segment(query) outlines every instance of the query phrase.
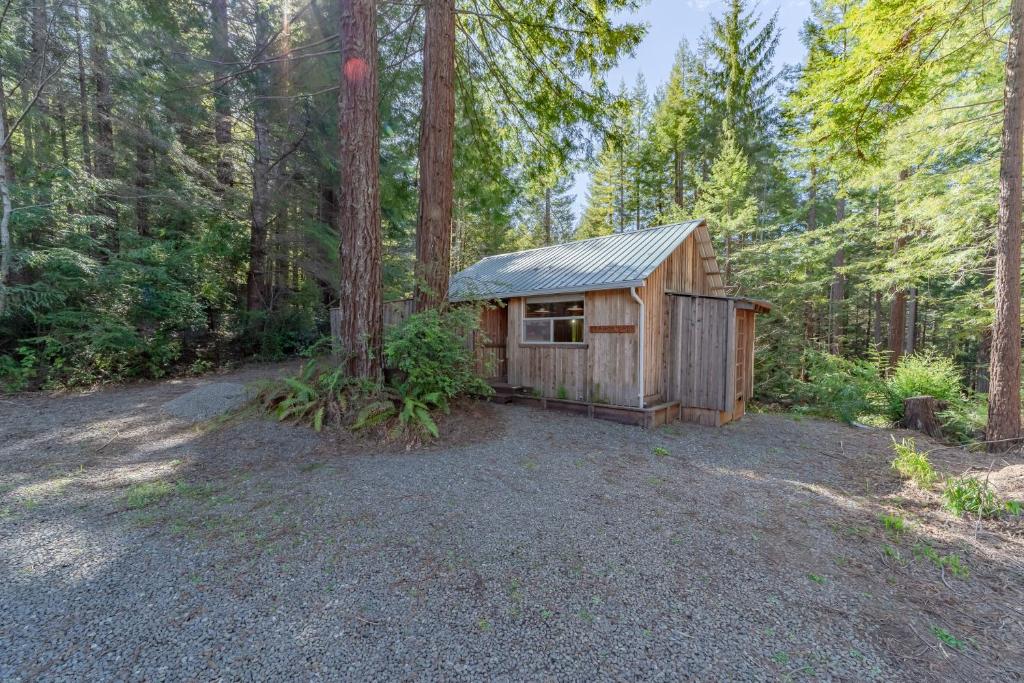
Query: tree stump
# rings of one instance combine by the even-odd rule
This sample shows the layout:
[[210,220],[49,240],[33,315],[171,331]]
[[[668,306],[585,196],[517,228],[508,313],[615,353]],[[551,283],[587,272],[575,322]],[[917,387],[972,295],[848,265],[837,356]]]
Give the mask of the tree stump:
[[935,438],[942,438],[942,427],[936,414],[946,408],[946,403],[930,396],[915,396],[904,399],[904,416],[901,424],[906,428],[921,432]]

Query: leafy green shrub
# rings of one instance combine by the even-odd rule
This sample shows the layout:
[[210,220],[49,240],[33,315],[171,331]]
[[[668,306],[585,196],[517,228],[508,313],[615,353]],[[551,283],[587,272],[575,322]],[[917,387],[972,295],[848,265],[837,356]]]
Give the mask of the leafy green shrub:
[[897,443],[893,437],[893,449],[896,455],[891,464],[892,468],[898,472],[902,477],[912,480],[919,488],[928,489],[934,484],[938,477],[926,454],[916,450],[915,441],[911,438],[904,439]]
[[467,342],[471,334],[479,329],[479,309],[472,306],[460,306],[439,311],[433,309],[414,314],[388,332],[384,347],[384,354],[388,367],[396,369],[395,387],[403,397],[418,399],[428,396],[437,395],[447,400],[462,394],[487,395],[492,390],[476,373],[476,361],[473,350]]
[[9,392],[16,392],[26,389],[37,371],[37,359],[35,351],[29,347],[21,346],[17,352],[20,358],[16,358],[10,355],[0,355],[0,391]]
[[1004,511],[1004,504],[987,484],[974,476],[963,476],[947,480],[943,493],[946,508],[959,517],[969,513],[982,518],[994,518]]
[[884,387],[876,365],[867,361],[851,360],[830,354],[811,350],[804,353],[804,362],[807,378],[796,390],[799,399],[809,404],[814,411],[820,414],[847,422],[852,422],[860,415],[878,411],[879,397],[883,395]]
[[263,411],[274,416],[280,421],[293,421],[308,424],[319,432],[325,424],[343,425],[351,421],[353,411],[362,409],[364,403],[371,404],[373,399],[379,392],[379,388],[372,383],[350,377],[345,372],[342,366],[332,366],[315,359],[306,362],[297,376],[284,378],[263,383],[257,395],[257,400]]
[[893,374],[885,383],[885,392],[887,400],[889,416],[894,420],[902,419],[905,399],[914,396],[931,396],[952,405],[960,403],[963,398],[961,370],[950,359],[930,352],[915,354],[901,358]]

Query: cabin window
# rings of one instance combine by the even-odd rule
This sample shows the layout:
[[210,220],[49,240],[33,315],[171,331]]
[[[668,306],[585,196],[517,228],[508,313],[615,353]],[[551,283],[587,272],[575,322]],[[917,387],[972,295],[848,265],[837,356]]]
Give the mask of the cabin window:
[[523,339],[525,343],[582,343],[584,326],[584,301],[580,299],[560,299],[558,300],[527,300],[523,328]]

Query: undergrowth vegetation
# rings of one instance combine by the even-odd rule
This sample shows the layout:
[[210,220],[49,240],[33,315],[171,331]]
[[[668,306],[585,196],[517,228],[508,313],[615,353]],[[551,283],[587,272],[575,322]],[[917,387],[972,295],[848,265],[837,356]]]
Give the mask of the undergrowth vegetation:
[[439,437],[435,413],[449,411],[450,402],[460,396],[487,395],[492,389],[476,374],[475,353],[467,341],[478,329],[479,309],[470,305],[441,311],[431,310],[413,315],[388,332],[384,347],[384,358],[388,369],[386,381],[374,382],[350,377],[338,359],[316,358],[309,360],[296,376],[265,382],[258,393],[256,400],[261,410],[279,420],[307,424],[319,432],[326,426],[364,433],[375,431],[390,439]]
[[896,455],[891,464],[892,468],[898,472],[903,478],[910,479],[919,488],[927,490],[937,481],[938,477],[927,455],[917,450],[914,439],[910,438],[904,439],[897,443],[893,437],[893,448]]
[[803,358],[804,375],[787,390],[796,410],[851,423],[857,421],[890,426],[903,419],[904,400],[913,396],[933,396],[946,406],[938,415],[947,437],[960,442],[969,442],[983,432],[986,408],[985,396],[968,393],[963,386],[961,369],[949,359],[928,351],[902,358],[890,375],[886,378],[884,357],[875,354],[867,360],[853,360],[820,351],[806,351]]
[[[1004,514],[1020,515],[1024,506],[1020,501],[1002,499],[990,485],[987,479],[983,480],[974,475],[965,474],[946,478],[942,486],[942,501],[945,508],[958,517],[969,515],[984,519],[996,518]],[[896,457],[891,461],[891,466],[902,478],[910,480],[923,491],[929,491],[941,477],[930,461],[927,454],[918,450],[912,438],[902,439],[899,443],[893,438],[892,447]],[[888,530],[890,527],[889,523],[883,519]]]

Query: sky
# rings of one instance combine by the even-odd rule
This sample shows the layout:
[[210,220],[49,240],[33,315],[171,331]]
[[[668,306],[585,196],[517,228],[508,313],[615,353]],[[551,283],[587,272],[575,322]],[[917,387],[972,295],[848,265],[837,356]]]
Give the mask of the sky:
[[[649,92],[653,94],[657,88],[667,81],[679,43],[684,37],[692,49],[696,48],[711,16],[721,16],[725,3],[721,0],[651,0],[628,21],[640,22],[647,25],[647,34],[633,56],[625,58],[609,75],[608,83],[615,90],[622,81],[631,87],[639,74],[643,74]],[[804,21],[810,14],[810,0],[761,0],[756,10],[764,17],[778,10],[781,36],[776,55],[776,65],[797,64],[803,60],[805,50],[799,38],[799,32]],[[590,173],[583,171],[575,176],[574,191],[575,195],[574,211],[578,219],[583,210]]]

